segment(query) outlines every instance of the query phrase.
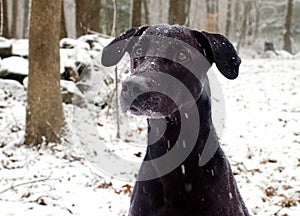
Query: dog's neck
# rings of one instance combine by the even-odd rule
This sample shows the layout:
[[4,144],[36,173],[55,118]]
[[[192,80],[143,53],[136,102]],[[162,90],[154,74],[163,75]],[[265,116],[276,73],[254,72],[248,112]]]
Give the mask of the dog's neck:
[[[182,140],[186,140],[186,145],[193,145],[193,150],[189,156],[189,160],[190,159],[194,158],[198,160],[199,154],[203,149],[210,132],[214,129],[212,125],[211,110],[211,102],[209,96],[204,92],[199,99],[194,105],[197,109],[199,118],[199,121],[191,119],[192,114],[186,111],[182,115],[181,110],[177,111],[170,116],[163,119],[148,119],[148,141],[147,154],[145,160],[152,160],[160,157],[165,154],[173,148],[177,144],[179,133],[180,135],[181,130],[190,131],[190,133],[196,133],[198,138],[196,139],[196,143],[191,143],[190,136],[184,137],[183,136]],[[182,122],[184,119],[181,118],[188,118],[188,124],[184,124],[184,129]],[[191,113],[191,110],[196,110],[191,108],[189,109]],[[165,122],[164,124],[161,122]]]

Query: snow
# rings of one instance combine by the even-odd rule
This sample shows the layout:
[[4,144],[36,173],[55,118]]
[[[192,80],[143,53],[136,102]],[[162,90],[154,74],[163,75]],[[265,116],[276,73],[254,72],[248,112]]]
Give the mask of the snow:
[[21,57],[13,56],[11,57],[10,57],[2,59],[1,63],[0,64],[0,74],[5,73],[10,73],[24,75],[28,75],[29,65],[27,60]]
[[[26,93],[23,86],[18,82],[0,79],[0,202],[1,216],[85,215],[118,216],[127,215],[130,201],[130,193],[139,168],[135,165],[140,164],[144,155],[147,129],[145,119],[129,117],[121,114],[121,139],[116,139],[115,109],[108,107],[102,110],[89,102],[84,108],[64,104],[65,114],[68,128],[62,144],[54,144],[42,145],[39,151],[24,146],[26,99]],[[300,82],[300,63],[297,58],[280,52],[285,58],[276,57],[255,59],[243,58],[239,77],[233,81],[225,79],[215,68],[208,73],[215,73],[222,88],[226,107],[225,126],[220,138],[224,151],[228,157],[242,196],[251,214],[262,216],[279,215],[298,216],[300,211],[300,127],[300,102],[299,98]],[[110,87],[99,84],[99,79],[109,74],[113,77],[113,71],[100,67],[86,83],[93,86],[93,91],[99,90],[97,93],[86,92],[90,100],[103,100],[107,95],[103,89]],[[105,150],[103,157],[109,162],[127,161],[126,168],[114,176],[110,175],[116,170],[99,170],[104,161],[95,155],[87,157],[89,149],[94,149],[98,155],[102,153],[102,146]],[[66,89],[76,94],[80,93],[74,84],[62,82]],[[119,71],[126,71],[125,66],[120,66]],[[186,184],[187,191],[193,189]],[[103,39],[105,44],[110,40]],[[87,110],[89,115],[84,119]],[[18,62],[17,68],[22,68]],[[123,73],[121,79],[127,75]],[[185,166],[181,169],[185,173]]]
[[13,39],[11,40],[12,42],[12,51],[13,55],[25,57],[28,57],[29,53],[29,40],[27,39],[19,39],[17,40]]
[[0,48],[3,48],[1,49],[6,48],[10,48],[12,45],[11,41],[3,37],[0,37]]

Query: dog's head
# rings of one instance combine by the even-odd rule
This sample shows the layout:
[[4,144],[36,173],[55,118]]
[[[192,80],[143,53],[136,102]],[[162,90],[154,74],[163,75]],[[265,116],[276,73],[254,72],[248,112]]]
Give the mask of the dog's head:
[[200,32],[181,26],[159,25],[153,26],[145,26],[131,29],[115,39],[109,45],[103,49],[102,62],[103,66],[112,66],[118,63],[127,51],[131,59],[131,75],[123,82],[121,96],[121,105],[124,112],[129,111],[133,114],[146,116],[150,118],[159,118],[167,116],[178,110],[183,106],[193,103],[199,99],[203,90],[205,90],[207,81],[206,73],[213,63],[215,63],[220,72],[229,79],[235,79],[238,75],[238,71],[241,61],[236,52],[232,44],[223,36],[219,34],[213,34],[202,31]]

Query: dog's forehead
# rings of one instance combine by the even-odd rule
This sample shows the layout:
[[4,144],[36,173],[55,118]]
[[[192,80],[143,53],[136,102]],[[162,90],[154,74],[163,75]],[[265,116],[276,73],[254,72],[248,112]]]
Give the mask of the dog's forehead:
[[193,37],[191,37],[191,30],[185,27],[174,25],[153,25],[155,26],[151,26],[147,29],[144,32],[140,38],[140,41],[142,41],[146,38],[151,40],[151,37],[155,42],[160,41],[164,43],[167,41],[170,43],[177,43],[181,41],[183,43],[187,43],[191,45],[192,42],[193,44]]

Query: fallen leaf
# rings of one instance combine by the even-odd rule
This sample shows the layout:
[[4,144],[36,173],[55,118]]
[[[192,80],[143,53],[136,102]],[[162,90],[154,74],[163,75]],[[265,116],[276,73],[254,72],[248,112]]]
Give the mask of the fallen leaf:
[[105,182],[103,183],[102,183],[96,188],[107,189],[109,188],[112,187],[112,182],[107,183]]
[[266,190],[265,188],[265,192],[268,197],[272,197],[276,195],[277,190],[278,189],[272,186],[269,186]]
[[137,152],[139,153],[134,153],[135,156],[139,158],[142,156],[142,152]]

